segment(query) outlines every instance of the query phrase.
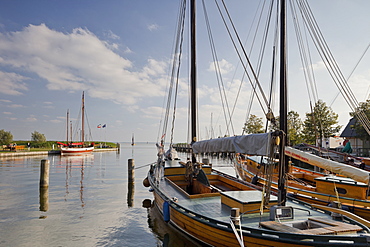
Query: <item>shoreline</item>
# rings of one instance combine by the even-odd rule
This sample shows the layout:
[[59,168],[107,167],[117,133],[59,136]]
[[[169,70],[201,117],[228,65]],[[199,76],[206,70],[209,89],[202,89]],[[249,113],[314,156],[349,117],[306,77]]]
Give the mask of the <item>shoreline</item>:
[[[14,152],[0,153],[0,158],[5,157],[9,157],[26,156],[45,155],[61,155],[61,151],[59,150],[52,150],[48,151],[25,151],[27,152],[22,151]],[[94,152],[100,152],[113,151],[117,151],[120,149],[116,148],[108,148],[106,149],[94,149],[93,153]]]

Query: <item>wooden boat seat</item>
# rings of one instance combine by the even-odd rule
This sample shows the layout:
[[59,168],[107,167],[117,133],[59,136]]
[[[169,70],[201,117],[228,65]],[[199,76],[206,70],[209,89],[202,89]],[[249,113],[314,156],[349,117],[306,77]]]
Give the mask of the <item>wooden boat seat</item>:
[[264,222],[260,222],[260,225],[266,228],[277,231],[291,233],[297,233],[302,231],[303,230],[286,225],[276,221],[266,221]]
[[275,221],[260,222],[261,226],[269,229],[282,232],[295,233],[315,235],[339,235],[342,233],[348,233],[352,232],[355,233],[362,230],[362,228],[356,225],[349,224],[342,222],[332,220],[325,218],[311,217],[307,220],[319,223],[321,227],[309,229],[301,229],[294,227],[289,226],[279,222]]

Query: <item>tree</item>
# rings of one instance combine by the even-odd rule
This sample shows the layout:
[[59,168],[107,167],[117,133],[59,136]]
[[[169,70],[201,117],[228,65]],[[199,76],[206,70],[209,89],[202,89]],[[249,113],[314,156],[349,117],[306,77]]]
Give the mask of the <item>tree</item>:
[[[293,146],[297,144],[302,143],[303,139],[302,128],[303,130],[303,123],[298,113],[294,111],[289,111],[287,116],[288,132],[288,145]],[[280,121],[279,117],[280,116],[276,117],[276,125],[271,127],[272,130],[278,130],[280,129],[280,125],[279,121]]]
[[305,142],[312,144],[316,144],[316,139],[320,140],[319,141],[319,145],[321,148],[323,138],[327,138],[334,135],[334,134],[338,133],[342,126],[338,125],[338,114],[334,113],[332,109],[325,104],[322,100],[318,100],[315,105],[312,113],[306,113],[306,118],[304,122],[303,133]]
[[288,114],[287,119],[288,117],[288,144],[292,146],[297,144],[302,143],[303,139],[302,132],[303,127],[303,123],[298,113],[294,111],[289,111]]
[[34,131],[31,135],[31,140],[37,143],[41,144],[46,142],[46,139],[45,135],[40,133],[36,131]]
[[370,100],[365,101],[367,102],[361,102],[359,103],[359,107],[355,109],[355,112],[351,112],[350,115],[350,116],[355,118],[357,120],[355,125],[352,127],[354,128],[356,132],[356,136],[360,139],[364,141],[370,141],[370,136],[366,131],[360,122],[359,121],[356,112],[360,112],[361,111],[366,115],[369,120],[370,118]]
[[263,123],[262,118],[257,117],[256,115],[250,114],[250,116],[244,125],[243,130],[246,134],[264,133],[263,127]]
[[1,130],[0,131],[0,144],[2,145],[6,145],[10,144],[13,140],[13,136],[10,131],[6,131],[3,129]]

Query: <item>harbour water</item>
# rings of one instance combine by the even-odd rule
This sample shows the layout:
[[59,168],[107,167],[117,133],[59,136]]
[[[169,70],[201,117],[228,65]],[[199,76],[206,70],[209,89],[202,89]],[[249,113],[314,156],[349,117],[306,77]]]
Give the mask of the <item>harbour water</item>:
[[[154,144],[139,144],[133,147],[129,144],[122,143],[120,152],[98,152],[90,155],[78,156],[67,156],[53,155],[6,158],[0,158],[0,246],[148,246],[200,246],[162,221],[161,216],[155,209],[142,207],[145,199],[153,199],[152,193],[141,183],[149,168],[148,164],[155,161],[157,151]],[[43,191],[39,189],[40,165],[42,159],[50,159],[50,175],[49,188]],[[134,159],[135,165],[135,182],[133,186],[128,184],[128,159]]]

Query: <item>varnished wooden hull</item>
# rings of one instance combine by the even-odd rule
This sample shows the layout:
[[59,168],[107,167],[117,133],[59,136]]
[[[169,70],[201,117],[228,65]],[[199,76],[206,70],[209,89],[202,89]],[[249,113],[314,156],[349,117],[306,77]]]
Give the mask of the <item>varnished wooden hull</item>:
[[[164,210],[163,206],[165,201],[169,203],[170,218],[169,223],[198,241],[205,243],[212,246],[231,246],[240,247],[228,221],[221,221],[201,215],[182,206],[164,194],[154,181],[149,172],[148,177],[150,184],[153,189],[154,199],[154,203],[163,215]],[[284,247],[297,246],[328,246],[330,237],[315,235],[304,235],[280,232],[254,227],[253,228],[242,226],[244,246],[280,246]],[[339,241],[347,240],[354,243],[357,246],[369,246],[365,238],[356,238],[344,236]],[[209,210],[213,210],[211,207]]]
[[[327,184],[323,183],[321,186],[321,193],[312,188],[307,188],[304,186],[297,186],[293,183],[288,183],[287,189],[291,196],[298,199],[306,202],[319,204],[322,205],[328,205],[334,201],[338,201],[337,196],[333,193],[334,189],[334,184]],[[367,188],[363,186],[358,185],[357,187],[353,185],[340,184],[336,184],[336,186],[341,188],[350,192],[353,198],[341,196],[339,196],[339,201],[341,202],[345,209],[370,221],[370,200],[360,199],[366,197],[364,194]],[[244,174],[241,178],[248,182],[251,182],[253,174],[248,175],[244,169]],[[272,188],[273,190],[277,191],[277,186],[276,181]],[[241,168],[240,164],[238,164],[239,172]],[[250,171],[253,172],[253,166]]]

